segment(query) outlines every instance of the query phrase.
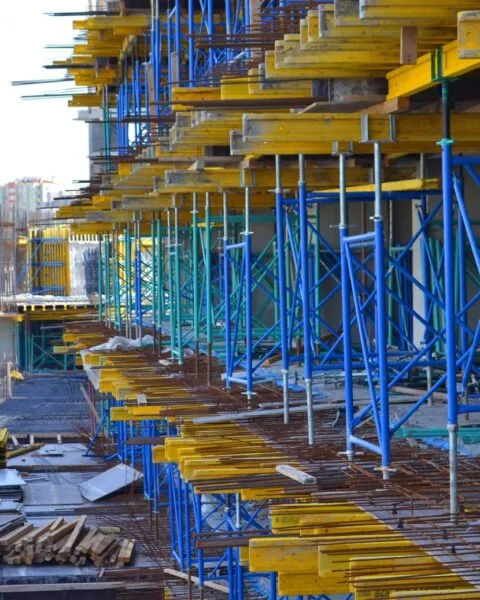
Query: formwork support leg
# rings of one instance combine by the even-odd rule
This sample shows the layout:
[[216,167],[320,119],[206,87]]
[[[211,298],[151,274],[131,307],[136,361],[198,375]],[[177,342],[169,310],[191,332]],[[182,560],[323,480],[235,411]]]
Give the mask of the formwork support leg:
[[280,311],[280,331],[282,362],[282,385],[283,391],[284,423],[289,424],[289,392],[288,387],[289,365],[288,321],[288,312],[286,287],[287,285],[285,259],[285,227],[283,209],[281,179],[281,157],[277,154],[275,158],[276,178],[276,224],[277,246],[278,280],[278,290]]

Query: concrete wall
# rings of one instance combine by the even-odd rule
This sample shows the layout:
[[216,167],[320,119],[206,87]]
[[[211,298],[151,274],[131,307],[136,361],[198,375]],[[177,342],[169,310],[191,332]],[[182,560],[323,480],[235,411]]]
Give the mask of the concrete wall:
[[9,361],[16,363],[17,342],[16,341],[16,322],[10,318],[0,318],[0,363]]

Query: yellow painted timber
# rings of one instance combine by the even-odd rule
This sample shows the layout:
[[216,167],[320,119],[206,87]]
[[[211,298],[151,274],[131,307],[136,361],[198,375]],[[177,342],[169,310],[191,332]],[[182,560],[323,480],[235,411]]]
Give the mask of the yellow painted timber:
[[[194,191],[214,191],[221,189],[242,187],[246,185],[258,188],[273,189],[275,185],[275,173],[273,169],[268,167],[264,169],[251,169],[229,168],[222,169],[208,168],[197,170],[190,169],[171,171],[166,171],[165,176],[166,189],[174,188],[179,193],[182,189]],[[336,183],[338,179],[338,172],[337,167],[331,168],[307,168],[307,177],[310,186],[320,189]],[[298,169],[285,167],[282,171],[282,185],[285,188],[298,186]],[[370,181],[370,169],[351,167],[347,174],[350,181]]]
[[[440,188],[440,184],[439,180],[435,178],[429,179],[411,179],[398,181],[386,182],[382,183],[382,191],[388,192],[403,191],[435,190]],[[346,187],[348,192],[371,192],[375,191],[375,184],[367,184],[369,185],[350,186]],[[338,192],[339,188],[324,190],[330,192]]]
[[86,93],[88,94],[74,94],[68,104],[69,107],[100,107],[102,104],[102,95],[100,94]]
[[381,532],[390,531],[389,527],[368,513],[363,511],[356,513],[347,514],[341,513],[327,513],[323,515],[310,515],[302,518],[300,522],[300,536],[317,535],[344,535],[348,534],[357,535],[359,531],[366,533],[377,531]]
[[278,55],[278,51],[267,51],[265,54],[265,80],[286,79],[291,79],[297,81],[311,80],[311,79],[335,77],[350,78],[373,77],[378,76],[378,71],[367,66],[350,66],[346,64],[333,67],[319,64],[312,64],[307,67],[303,65],[301,70],[292,65],[287,65],[281,62],[277,63],[276,59]]
[[459,575],[451,572],[443,574],[422,575],[417,576],[410,574],[389,574],[355,577],[353,581],[353,585],[352,590],[376,590],[380,589],[397,590],[412,590],[452,588],[458,587],[463,588],[468,587],[467,582]]
[[146,29],[149,23],[147,15],[131,15],[129,16],[97,16],[81,20],[73,20],[73,29],[82,30],[110,30],[114,31],[119,29],[124,30],[132,30],[134,31]]
[[[411,600],[476,600],[479,594],[478,590],[472,590],[470,586],[467,588],[457,589],[431,590],[427,591],[423,590],[414,591],[388,591],[389,595],[384,597],[390,600],[410,599]],[[355,600],[375,600],[375,592],[363,592],[363,594],[369,593],[370,595],[362,595],[362,592],[356,592]]]
[[286,573],[280,572],[278,575],[278,594],[282,596],[309,595],[332,594],[348,593],[350,591],[348,585],[342,578],[335,575],[330,575],[326,577],[321,576],[316,573],[311,573],[299,571],[294,573]]
[[318,564],[317,551],[317,542],[314,540],[306,540],[293,537],[279,537],[275,538],[254,538],[249,541],[249,563],[251,572],[266,572],[273,571],[286,573],[307,572],[316,573]]
[[152,449],[152,460],[154,464],[164,463],[168,461],[166,461],[165,452],[165,446],[163,445],[155,445]]
[[[432,60],[435,60],[430,53],[420,57],[417,61],[416,65],[401,67],[392,71],[387,74],[388,86],[388,99],[408,97],[434,86],[440,82],[432,77]],[[442,72],[444,77],[451,78],[457,77],[480,68],[480,58],[466,59],[468,58],[460,58],[460,50],[458,41],[456,40],[443,46],[441,50],[443,67]]]
[[215,101],[220,100],[221,96],[220,88],[210,87],[194,87],[190,88],[172,87],[172,111],[186,111],[190,109],[189,102],[196,101]]
[[[243,118],[243,138],[247,141],[262,142],[266,141],[282,143],[289,142],[296,142],[300,144],[304,142],[347,142],[390,141],[410,143],[435,142],[441,137],[442,125],[440,114],[364,115],[363,124],[361,115],[340,113],[324,114],[320,113],[284,114],[265,114],[246,114]],[[473,119],[467,114],[453,114],[452,119],[452,135],[460,142],[480,143],[480,121]]]
[[292,534],[300,534],[302,520],[310,516],[314,517],[318,515],[322,515],[332,513],[340,514],[345,516],[351,513],[360,513],[361,511],[354,503],[309,503],[298,505],[280,505],[272,507],[270,514],[271,521],[272,533],[279,534],[285,533]]
[[359,557],[352,557],[349,562],[348,575],[351,577],[377,575],[382,575],[386,573],[395,573],[417,575],[436,572],[448,573],[448,568],[435,558],[419,550],[405,555],[396,555]]
[[480,59],[480,10],[475,10],[471,11],[458,13],[458,39],[459,59]]
[[158,414],[153,413],[149,415],[138,416],[132,415],[126,407],[112,407],[110,410],[110,417],[111,421],[116,422],[141,421],[153,419],[158,419]]

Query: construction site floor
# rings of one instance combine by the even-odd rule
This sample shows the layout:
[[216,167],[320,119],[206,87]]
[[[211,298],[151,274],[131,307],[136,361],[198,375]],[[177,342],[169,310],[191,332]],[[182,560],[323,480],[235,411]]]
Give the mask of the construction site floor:
[[6,427],[13,434],[22,433],[29,434],[42,433],[79,433],[86,430],[88,425],[88,407],[80,391],[80,384],[86,382],[85,374],[61,373],[31,374],[26,373],[23,380],[14,384],[13,391],[13,397],[0,405],[0,427]]

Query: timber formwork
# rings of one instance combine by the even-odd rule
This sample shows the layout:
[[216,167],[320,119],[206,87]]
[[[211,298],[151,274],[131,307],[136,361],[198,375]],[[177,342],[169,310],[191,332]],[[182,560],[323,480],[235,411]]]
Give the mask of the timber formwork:
[[[83,34],[70,59],[54,63],[91,91],[73,96],[70,105],[102,108],[104,131],[103,177],[92,184],[89,198],[58,210],[57,218],[70,220],[73,231],[99,235],[99,317],[104,333],[79,328],[64,335],[69,351],[82,350],[83,366],[93,365],[102,409],[96,433],[115,438],[115,457],[144,468],[146,497],[157,511],[168,501],[172,557],[190,587],[220,586],[231,599],[266,596],[369,598],[474,598],[477,592],[475,534],[468,534],[469,518],[475,518],[475,462],[458,458],[458,430],[469,414],[479,412],[478,313],[480,262],[473,198],[480,183],[480,124],[476,116],[480,55],[478,2],[473,0],[340,0],[311,3],[226,1],[175,3],[167,9],[155,1],[150,12],[88,17],[73,24]],[[412,416],[440,402],[448,434],[448,460],[393,440]],[[88,352],[91,334],[106,338],[115,332],[139,340],[137,350]],[[312,483],[301,485],[276,471],[284,463],[312,474]],[[391,410],[399,389],[412,400],[403,411]],[[341,402],[328,401],[328,378],[341,388]],[[113,126],[118,130],[118,148],[109,143]],[[343,436],[325,425],[345,423]]]

